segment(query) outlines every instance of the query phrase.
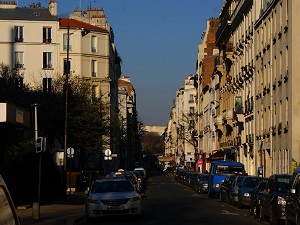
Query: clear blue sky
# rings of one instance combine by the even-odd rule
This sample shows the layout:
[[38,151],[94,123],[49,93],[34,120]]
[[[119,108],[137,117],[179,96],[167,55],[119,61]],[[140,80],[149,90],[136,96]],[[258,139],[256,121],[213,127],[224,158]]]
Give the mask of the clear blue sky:
[[[206,21],[212,17],[218,18],[224,0],[90,0],[55,0],[58,4],[58,14],[66,17],[68,12],[73,14],[74,8],[79,7],[84,11],[88,6],[97,7],[103,7],[107,19],[114,31],[117,49],[123,61],[122,68],[122,75],[129,76],[137,94],[137,108],[140,121],[147,125],[167,125],[169,118],[173,99],[175,98],[176,92],[184,82],[184,78],[190,74],[195,74],[198,46],[201,42],[201,36],[206,27]],[[43,7],[48,7],[49,0],[17,0],[19,7],[28,5],[34,3],[40,2]]]

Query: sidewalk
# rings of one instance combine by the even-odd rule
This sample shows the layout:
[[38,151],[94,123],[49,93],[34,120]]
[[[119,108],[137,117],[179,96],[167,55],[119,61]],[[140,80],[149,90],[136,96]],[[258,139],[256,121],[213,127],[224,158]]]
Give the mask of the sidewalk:
[[30,207],[26,207],[18,206],[17,209],[18,216],[20,217],[21,223],[23,225],[29,225],[33,224],[44,225],[72,225],[85,216],[85,195],[82,193],[75,193],[71,195],[68,195],[62,199],[56,200],[50,203],[40,203],[40,219],[32,219],[32,204]]

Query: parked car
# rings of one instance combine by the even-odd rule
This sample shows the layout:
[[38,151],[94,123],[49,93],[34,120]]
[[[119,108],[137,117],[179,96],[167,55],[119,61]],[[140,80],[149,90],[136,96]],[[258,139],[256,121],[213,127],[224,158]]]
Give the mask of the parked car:
[[238,190],[241,185],[242,182],[244,178],[244,176],[236,176],[230,188],[229,193],[228,203],[232,205],[237,205],[238,199]]
[[195,190],[199,193],[207,193],[208,187],[208,174],[199,174],[196,179],[195,186]]
[[123,177],[119,176],[113,177],[100,179],[93,182],[87,194],[86,203],[85,205],[86,215],[88,219],[107,216],[114,215],[137,215],[141,216],[143,212],[142,201],[142,197],[136,190],[131,182],[127,179]]
[[267,181],[262,181],[258,183],[251,194],[250,199],[249,205],[250,209],[250,215],[253,215],[254,217],[258,217],[260,208],[261,195],[264,190],[266,186]]
[[190,183],[189,187],[190,186],[192,190],[196,190],[196,187],[197,179],[200,174],[199,174],[195,172],[191,175],[191,179]]
[[10,224],[19,225],[21,224],[17,215],[16,209],[12,199],[10,195],[10,193],[4,180],[2,176],[0,174],[0,224]]
[[284,221],[286,218],[286,198],[289,191],[289,184],[291,180],[291,175],[287,174],[273,174],[268,178],[265,190],[262,192],[260,208],[260,213],[259,215],[260,221],[267,219],[271,220],[270,221],[270,224],[278,224],[279,221]]
[[227,202],[227,203],[231,202],[229,200],[229,192],[231,188],[233,182],[236,178],[237,177],[233,175],[230,175],[226,176],[226,177],[221,185],[220,190],[220,197],[221,201]]
[[136,167],[138,168],[134,168],[134,171],[138,172],[142,174],[144,180],[146,180],[147,176],[147,172],[145,168],[141,167]]
[[251,194],[258,183],[264,180],[266,180],[266,178],[255,176],[245,176],[247,177],[243,177],[243,178],[240,185],[238,189],[238,199],[237,204],[238,208],[242,208],[245,206],[249,206],[250,202],[250,198]]
[[289,192],[287,197],[286,198],[287,203],[286,206],[286,224],[295,224],[299,225],[300,223],[300,168],[296,168],[293,173],[289,187]]

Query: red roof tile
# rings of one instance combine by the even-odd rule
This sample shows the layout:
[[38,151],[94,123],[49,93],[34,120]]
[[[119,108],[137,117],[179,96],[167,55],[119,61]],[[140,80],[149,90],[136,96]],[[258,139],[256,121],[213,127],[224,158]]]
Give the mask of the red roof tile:
[[83,22],[78,20],[66,18],[61,18],[59,21],[60,28],[67,28],[69,24],[70,29],[71,28],[82,28],[89,29],[95,31],[106,31],[107,33],[107,30],[100,27],[96,26],[86,23]]

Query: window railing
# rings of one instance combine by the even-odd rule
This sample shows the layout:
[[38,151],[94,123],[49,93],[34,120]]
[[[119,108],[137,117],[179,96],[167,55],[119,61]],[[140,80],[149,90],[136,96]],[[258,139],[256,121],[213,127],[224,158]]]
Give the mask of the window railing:
[[96,72],[92,72],[92,77],[96,77]]
[[[63,50],[66,51],[68,50],[67,44],[66,46],[64,43],[63,48]],[[69,45],[69,51],[73,50],[72,49],[72,45]]]
[[51,37],[50,39],[43,39],[43,43],[51,43],[52,41]]
[[96,47],[92,47],[92,52],[96,52]]
[[18,63],[16,63],[15,66],[15,68],[19,69],[20,68],[24,68],[24,64]]
[[43,69],[51,69],[52,68],[52,64],[48,63],[49,64],[43,64]]
[[15,40],[15,42],[23,42],[23,38],[16,37]]

